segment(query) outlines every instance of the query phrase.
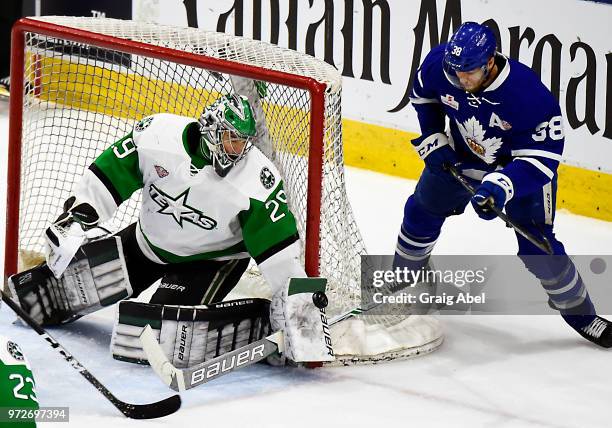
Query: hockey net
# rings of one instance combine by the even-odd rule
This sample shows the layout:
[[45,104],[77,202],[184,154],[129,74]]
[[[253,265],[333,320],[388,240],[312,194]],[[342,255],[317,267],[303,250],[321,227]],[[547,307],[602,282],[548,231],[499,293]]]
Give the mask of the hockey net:
[[[59,215],[62,203],[69,195],[77,180],[96,156],[112,143],[131,131],[135,121],[152,114],[166,112],[194,117],[222,94],[238,92],[248,96],[260,117],[257,145],[277,166],[283,176],[289,205],[295,215],[304,250],[303,259],[308,275],[328,277],[329,316],[360,306],[360,258],[365,248],[346,195],[343,155],[341,109],[341,76],[335,68],[310,56],[259,41],[196,29],[101,18],[42,17],[23,19],[13,28],[9,168],[5,275],[16,272],[18,259],[24,268],[26,259],[39,257],[44,251],[43,232],[50,222]],[[334,330],[335,349],[349,361],[378,360],[409,356],[433,350],[441,343],[442,335],[437,321],[429,317],[413,316],[361,317],[338,323]],[[115,232],[136,220],[141,196],[136,194],[122,206],[106,227]],[[263,288],[256,272],[252,271],[241,291],[248,293]]]

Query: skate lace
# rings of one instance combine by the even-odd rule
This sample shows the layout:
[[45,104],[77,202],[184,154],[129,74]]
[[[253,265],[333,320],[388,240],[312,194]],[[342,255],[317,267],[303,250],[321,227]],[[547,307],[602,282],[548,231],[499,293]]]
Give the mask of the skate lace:
[[591,336],[595,338],[599,338],[601,334],[607,326],[606,322],[598,318],[596,318],[586,327],[583,330],[586,334]]

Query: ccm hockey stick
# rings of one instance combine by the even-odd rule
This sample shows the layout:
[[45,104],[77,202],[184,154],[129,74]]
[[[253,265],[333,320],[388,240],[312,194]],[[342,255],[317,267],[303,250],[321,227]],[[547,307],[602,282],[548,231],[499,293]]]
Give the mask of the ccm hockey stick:
[[160,401],[148,404],[132,404],[121,401],[114,395],[76,359],[39,325],[17,304],[10,299],[1,289],[0,291],[3,301],[31,328],[39,335],[43,337],[48,344],[62,355],[64,359],[88,381],[107,399],[120,411],[128,418],[137,419],[151,419],[166,416],[176,412],[181,407],[181,400],[179,395],[172,396]]
[[[504,221],[518,233],[548,255],[553,255],[553,251],[550,243],[546,236],[541,236],[541,240],[517,224],[501,210],[494,206],[493,202],[489,201],[487,203],[488,208],[494,212],[498,217]],[[475,195],[475,188],[467,181],[465,177],[460,174],[456,167],[447,163],[444,165],[444,169],[448,171],[471,195]]]

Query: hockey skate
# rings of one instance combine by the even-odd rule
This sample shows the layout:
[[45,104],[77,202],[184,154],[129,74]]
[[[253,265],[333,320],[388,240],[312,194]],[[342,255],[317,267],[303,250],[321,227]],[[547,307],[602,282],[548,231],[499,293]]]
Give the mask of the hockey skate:
[[602,317],[596,316],[587,326],[575,330],[586,339],[602,347],[607,348],[612,347],[612,323]]

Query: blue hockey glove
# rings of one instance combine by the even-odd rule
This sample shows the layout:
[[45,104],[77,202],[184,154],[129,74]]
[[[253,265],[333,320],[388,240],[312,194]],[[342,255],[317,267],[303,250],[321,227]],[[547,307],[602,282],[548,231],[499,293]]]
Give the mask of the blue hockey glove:
[[458,159],[454,150],[449,144],[448,137],[443,133],[436,133],[424,138],[420,137],[411,141],[417,153],[425,163],[427,168],[433,173],[438,174],[446,174],[443,166],[446,164],[454,165],[458,163]]
[[506,176],[500,173],[491,173],[484,177],[481,184],[476,188],[475,193],[471,200],[472,205],[479,217],[485,220],[493,220],[497,215],[489,206],[489,200],[497,209],[502,210],[508,201],[510,201],[514,195],[513,185],[510,179]]

